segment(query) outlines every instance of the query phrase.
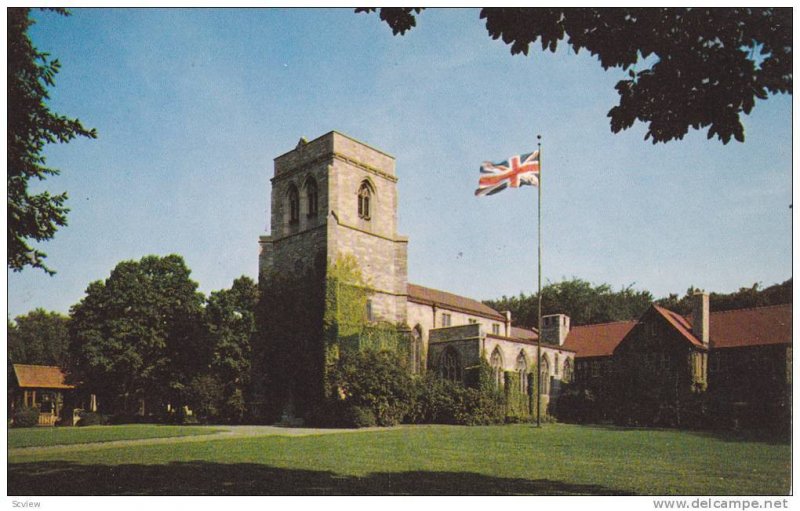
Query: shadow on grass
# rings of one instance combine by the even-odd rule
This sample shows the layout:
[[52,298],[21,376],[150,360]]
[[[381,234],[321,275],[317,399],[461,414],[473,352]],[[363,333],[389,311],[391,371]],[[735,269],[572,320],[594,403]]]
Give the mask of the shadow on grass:
[[261,495],[587,495],[626,495],[631,493],[596,485],[586,485],[540,479],[536,480],[503,478],[465,472],[430,472],[424,471],[369,474],[363,477],[338,475],[331,472],[287,469],[248,463],[228,464],[204,462],[175,462],[164,465],[85,465],[62,461],[9,464],[8,495]]
[[690,435],[736,443],[746,442],[751,443],[763,443],[771,445],[791,445],[791,431],[786,428],[781,430],[776,429],[746,430],[704,429],[688,429],[651,427],[621,426],[606,424],[584,424],[588,428],[602,429],[606,431],[629,432],[639,431],[684,433]]

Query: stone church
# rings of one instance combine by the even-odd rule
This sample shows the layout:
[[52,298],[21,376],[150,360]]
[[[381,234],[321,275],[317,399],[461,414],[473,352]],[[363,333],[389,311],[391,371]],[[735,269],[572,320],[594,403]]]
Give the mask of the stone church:
[[536,331],[513,327],[510,312],[499,312],[476,300],[407,282],[407,250],[409,239],[397,233],[398,179],[393,156],[333,130],[311,141],[301,140],[293,150],[275,158],[271,198],[271,234],[260,237],[259,271],[262,276],[270,273],[287,274],[350,255],[357,261],[369,286],[370,297],[364,312],[369,321],[385,321],[409,329],[409,364],[414,372],[434,371],[451,380],[464,381],[466,368],[478,366],[482,356],[490,365],[500,387],[507,372],[517,373],[517,381],[524,393],[531,394],[533,386],[528,384],[528,376],[538,370],[544,404],[557,395],[561,384],[573,379],[574,351],[564,346],[569,327],[569,318],[562,315],[546,316],[543,321],[541,360],[537,365]]

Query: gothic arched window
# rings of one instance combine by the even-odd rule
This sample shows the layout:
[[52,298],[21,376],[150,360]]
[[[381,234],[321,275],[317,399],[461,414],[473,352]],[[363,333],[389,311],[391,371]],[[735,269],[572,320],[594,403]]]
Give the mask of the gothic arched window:
[[562,380],[567,383],[571,381],[573,377],[573,373],[571,359],[567,358],[564,363],[563,371]]
[[422,352],[423,352],[421,327],[418,325],[411,331],[411,366],[414,373],[420,374],[423,368],[422,357]]
[[441,377],[448,380],[458,382],[462,382],[461,369],[458,354],[453,348],[449,347],[443,352],[440,361],[440,368],[439,368]]
[[550,391],[550,367],[549,361],[546,355],[541,359],[540,376],[540,385],[539,383],[540,394],[544,395],[548,395]]
[[312,178],[309,178],[305,185],[307,202],[307,207],[308,209],[307,214],[309,217],[313,217],[317,215],[318,211],[318,189],[316,181]]
[[528,366],[526,358],[523,351],[520,351],[516,361],[516,370],[518,374],[519,384],[520,385],[519,389],[522,394],[527,394],[528,386]]
[[373,193],[372,187],[367,181],[363,181],[358,191],[358,217],[369,221],[371,217],[371,201]]
[[499,350],[499,348],[495,348],[490,358],[490,367],[491,365],[493,379],[495,384],[498,389],[502,388],[503,384],[503,363],[502,356]]
[[290,222],[297,222],[299,219],[299,213],[300,209],[299,204],[299,193],[297,187],[293,184],[291,184],[288,191],[289,213],[289,218]]

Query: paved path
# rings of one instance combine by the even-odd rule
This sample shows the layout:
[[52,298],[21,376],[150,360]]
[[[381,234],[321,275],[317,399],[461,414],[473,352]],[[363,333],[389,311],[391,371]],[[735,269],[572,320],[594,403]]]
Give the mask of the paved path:
[[245,438],[264,436],[306,436],[327,434],[361,432],[373,430],[384,430],[388,428],[336,429],[307,428],[245,425],[243,426],[206,426],[210,429],[219,429],[224,430],[211,434],[171,437],[123,440],[62,445],[13,448],[8,450],[8,455],[47,452],[66,452],[130,446],[172,444],[179,443],[226,439]]

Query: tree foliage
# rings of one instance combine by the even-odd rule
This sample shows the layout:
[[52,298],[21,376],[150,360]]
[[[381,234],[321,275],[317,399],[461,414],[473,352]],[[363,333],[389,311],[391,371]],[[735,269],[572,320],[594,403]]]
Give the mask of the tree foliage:
[[[708,128],[707,135],[728,143],[732,137],[741,142],[745,140],[740,115],[751,113],[757,99],[766,99],[769,94],[792,93],[792,8],[483,8],[480,13],[490,36],[510,45],[512,54],[528,54],[530,45],[540,41],[542,49],[554,52],[562,40],[577,53],[582,49],[597,57],[604,69],[617,68],[628,71],[628,77],[615,85],[620,103],[608,112],[613,133],[630,128],[637,120],[647,124],[645,139],[652,139],[653,143],[682,139],[689,129]],[[379,16],[391,27],[394,34],[403,34],[416,25],[415,16],[421,9],[401,8],[382,8]],[[360,8],[355,12],[373,12],[375,8]]]
[[69,344],[68,317],[56,312],[51,312],[38,308],[28,313],[18,316],[8,324],[8,358],[11,363],[61,366],[65,363]]
[[[542,288],[542,314],[565,314],[569,316],[573,325],[593,324],[638,318],[654,300],[649,291],[636,291],[630,285],[615,292],[608,284],[594,285],[586,281],[574,277],[558,283],[550,283]],[[511,310],[515,324],[536,327],[538,319],[538,294],[527,295],[521,292],[517,297],[503,297],[498,300],[491,300],[484,302],[497,310]]]
[[[212,416],[231,421],[239,422],[243,419],[245,411],[244,395],[250,384],[251,360],[251,339],[255,332],[255,311],[258,300],[258,287],[250,277],[242,276],[234,281],[231,288],[212,292],[209,297],[205,309],[205,326],[207,330],[208,342],[211,351],[209,363],[209,376],[220,382],[219,403],[215,404]],[[204,386],[197,383],[196,387],[210,387],[207,380],[203,380]]]
[[[44,263],[45,253],[30,246],[31,241],[41,242],[52,239],[58,227],[66,226],[66,193],[52,195],[48,192],[30,193],[29,186],[31,179],[44,180],[49,176],[59,174],[59,170],[47,166],[42,152],[47,143],[65,143],[77,137],[96,138],[96,130],[84,128],[80,121],[51,112],[47,104],[49,97],[48,88],[54,87],[54,78],[60,67],[59,61],[36,49],[28,36],[28,29],[34,23],[27,8],[7,8],[7,15],[7,80],[8,94],[7,143],[8,245],[7,249],[8,267],[14,271],[20,271],[27,266],[39,268],[50,274],[54,273]],[[67,15],[64,9],[54,9],[60,14]]]
[[152,404],[182,404],[181,392],[191,379],[205,368],[210,357],[202,326],[202,310],[203,296],[197,290],[197,284],[189,278],[190,272],[180,256],[170,255],[165,257],[147,256],[138,261],[125,261],[118,264],[105,281],[95,281],[88,286],[85,297],[71,309],[69,378],[95,394],[118,410],[130,411],[136,400],[145,398]]
[[[782,304],[792,303],[792,278],[784,282],[761,289],[761,283],[755,283],[750,287],[742,287],[738,291],[727,294],[713,292],[709,293],[710,309],[715,312],[735,309],[759,307]],[[693,296],[698,289],[691,285],[683,297],[673,294],[656,302],[657,304],[684,315],[691,314],[693,305]]]

